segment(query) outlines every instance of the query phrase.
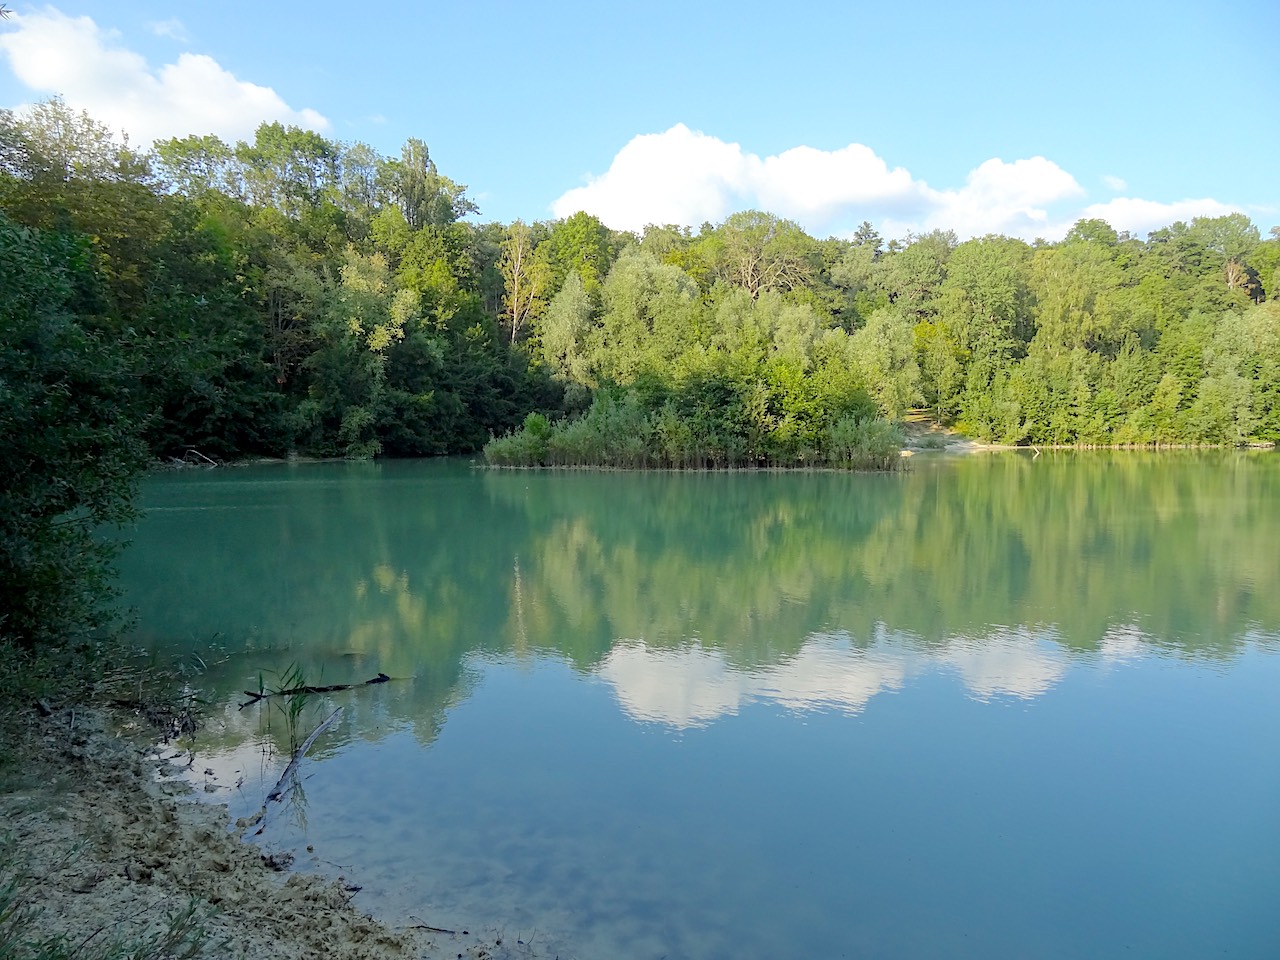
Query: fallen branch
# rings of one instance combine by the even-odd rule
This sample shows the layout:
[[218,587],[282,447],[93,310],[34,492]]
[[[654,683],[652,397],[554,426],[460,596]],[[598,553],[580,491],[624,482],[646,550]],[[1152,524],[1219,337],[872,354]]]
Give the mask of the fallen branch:
[[321,686],[306,685],[297,687],[279,690],[264,690],[256,691],[246,690],[242,693],[252,698],[239,706],[241,710],[250,705],[275,696],[290,696],[304,694],[318,694],[342,691],[364,686],[389,682],[392,678],[380,672],[377,676],[362,683],[325,685]]
[[343,708],[339,707],[316,727],[297,750],[274,787],[268,794],[259,812],[245,823],[245,829],[258,824],[255,835],[261,834],[265,828],[267,811],[271,801],[281,801],[285,795],[287,783],[295,774],[302,759],[318,737],[340,717]]
[[170,464],[175,467],[196,467],[215,468],[221,465],[218,461],[193,448],[188,448],[182,457],[172,456],[168,458]]
[[416,930],[424,930],[429,932],[452,935],[457,935],[457,931],[430,925],[423,923],[418,923],[407,927],[407,929]]

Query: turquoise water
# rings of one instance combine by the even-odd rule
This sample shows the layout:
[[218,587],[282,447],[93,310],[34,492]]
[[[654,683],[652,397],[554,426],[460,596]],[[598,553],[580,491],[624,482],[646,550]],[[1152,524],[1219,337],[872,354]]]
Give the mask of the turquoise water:
[[1273,957],[1280,954],[1280,520],[1280,458],[1272,454],[1094,454],[917,459],[906,475],[487,472],[460,461],[284,466],[173,474],[153,479],[123,574],[143,642],[168,655],[201,656],[212,716],[193,768],[237,816],[256,810],[282,767],[290,739],[285,711],[240,695],[296,665],[312,684],[362,681],[384,670],[395,682],[312,698],[298,724],[308,729],[339,704],[344,720],[317,743],[289,807],[273,815],[260,842],[297,851],[301,863],[363,884],[357,903],[391,920],[497,930],[546,957]]

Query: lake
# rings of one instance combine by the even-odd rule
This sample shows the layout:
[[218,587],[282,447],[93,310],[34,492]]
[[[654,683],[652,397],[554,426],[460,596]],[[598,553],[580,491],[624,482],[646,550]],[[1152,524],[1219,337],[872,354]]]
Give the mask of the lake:
[[481,470],[464,461],[281,465],[156,475],[121,570],[141,641],[164,658],[197,664],[211,722],[197,742],[195,778],[239,817],[256,810],[287,761],[291,724],[283,703],[238,704],[298,669],[310,685],[361,682],[385,671],[394,681],[310,698],[292,725],[297,741],[338,705],[345,715],[311,750],[297,794],[272,817],[259,843],[298,853],[297,867],[350,876],[364,887],[356,903],[390,921],[500,931],[532,956],[597,958],[1280,957],[1280,456],[1273,453],[1019,453],[915,458],[903,474],[514,472]]

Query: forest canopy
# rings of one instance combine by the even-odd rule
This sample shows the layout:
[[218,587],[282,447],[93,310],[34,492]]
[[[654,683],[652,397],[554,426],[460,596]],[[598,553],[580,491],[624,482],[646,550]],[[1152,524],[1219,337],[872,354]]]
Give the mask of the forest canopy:
[[613,231],[585,212],[556,221],[484,223],[464,186],[438,171],[425,142],[410,139],[396,157],[277,123],[260,125],[252,142],[193,135],[137,151],[55,97],[21,114],[0,111],[0,210],[13,228],[35,230],[43,249],[68,251],[60,269],[83,279],[63,306],[85,336],[125,357],[130,420],[153,457],[181,456],[191,448],[216,459],[256,455],[415,456],[473,451],[530,423],[545,436],[562,433],[598,402],[597,421],[629,411],[649,439],[643,462],[695,465],[807,462],[823,454],[840,422],[894,421],[918,407],[980,439],[1017,444],[1237,444],[1280,440],[1280,236],[1265,237],[1244,214],[1181,221],[1138,239],[1097,220],[1080,220],[1059,243],[989,236],[962,242],[949,230],[885,241],[869,222],[847,237],[819,239],[768,211],[744,211],[698,229],[654,224],[637,234]]
[[553,221],[485,223],[465,187],[439,171],[424,141],[408,140],[397,157],[276,123],[260,125],[251,143],[194,135],[137,150],[56,97],[19,114],[0,110],[0,407],[6,445],[0,463],[0,641],[11,652],[100,635],[111,627],[110,545],[95,531],[130,517],[136,481],[151,460],[190,457],[212,460],[295,454],[360,458],[485,452],[491,463],[690,467],[830,465],[882,469],[898,463],[899,420],[916,408],[979,439],[1015,444],[1242,444],[1280,441],[1280,229],[1265,238],[1244,214],[1181,221],[1138,239],[1096,219],[1078,222],[1059,243],[989,236],[964,241],[944,230],[887,241],[866,221],[851,237],[819,239],[768,211],[743,211],[699,229],[653,224],[638,234],[614,231],[586,212]]

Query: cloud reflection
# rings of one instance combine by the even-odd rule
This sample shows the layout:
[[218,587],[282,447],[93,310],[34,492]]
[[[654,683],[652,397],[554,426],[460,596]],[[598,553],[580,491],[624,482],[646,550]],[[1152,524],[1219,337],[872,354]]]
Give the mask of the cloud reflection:
[[683,728],[702,726],[721,716],[737,713],[742,704],[754,701],[774,702],[794,711],[835,709],[856,714],[880,690],[899,688],[909,667],[905,659],[854,647],[848,634],[820,634],[810,636],[797,654],[777,664],[744,671],[731,667],[722,652],[695,645],[676,650],[651,649],[641,640],[620,641],[599,666],[597,674],[613,685],[624,711],[634,719]]
[[958,673],[972,695],[982,701],[1005,695],[1029,700],[1044,693],[1065,675],[1067,663],[1062,647],[1055,643],[1056,631],[1046,630],[1037,632],[1024,627],[1010,628],[1001,627],[985,637],[964,637],[949,641],[937,655],[938,662],[952,666]]
[[637,721],[659,723],[679,729],[704,726],[723,716],[736,714],[745,703],[772,702],[794,712],[831,710],[858,714],[877,693],[899,689],[908,677],[940,668],[954,671],[974,698],[985,700],[1007,696],[1030,699],[1044,694],[1066,675],[1069,657],[1051,629],[1000,628],[983,637],[956,637],[937,647],[922,648],[905,637],[882,630],[870,646],[856,646],[848,633],[810,634],[797,654],[777,664],[746,670],[732,667],[721,651],[694,644],[678,649],[655,649],[641,640],[619,640],[597,669],[597,675],[612,685],[624,712]]

